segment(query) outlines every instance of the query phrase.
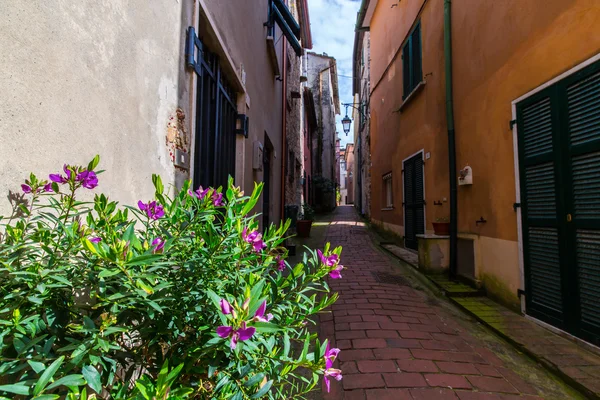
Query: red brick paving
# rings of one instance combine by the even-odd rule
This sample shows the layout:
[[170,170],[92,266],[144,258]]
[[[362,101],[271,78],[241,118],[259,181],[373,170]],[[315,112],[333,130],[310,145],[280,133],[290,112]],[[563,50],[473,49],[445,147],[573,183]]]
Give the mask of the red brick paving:
[[332,392],[324,397],[331,400],[411,400],[444,399],[461,400],[533,400],[540,399],[535,388],[505,366],[503,362],[478,339],[471,335],[454,322],[448,312],[436,305],[436,300],[410,286],[380,283],[372,276],[372,271],[394,272],[391,261],[373,247],[368,236],[359,232],[354,211],[351,207],[340,207],[336,212],[334,222],[328,227],[327,240],[334,246],[343,245],[342,262],[346,268],[342,273],[343,279],[330,281],[331,288],[339,293],[339,301],[331,307],[334,312],[322,315],[319,334],[330,339],[333,345],[342,348],[338,361],[345,377],[341,382],[332,382]]

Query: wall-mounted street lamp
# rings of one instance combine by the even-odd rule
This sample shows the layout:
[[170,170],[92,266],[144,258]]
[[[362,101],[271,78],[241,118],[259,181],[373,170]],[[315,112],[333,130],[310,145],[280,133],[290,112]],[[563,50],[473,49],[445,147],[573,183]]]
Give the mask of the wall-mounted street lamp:
[[[351,107],[355,109],[361,113],[362,117],[366,120],[366,117],[362,109],[363,103],[342,103],[341,105],[346,107],[346,114],[342,121],[343,130],[346,135],[347,136],[350,130],[350,125],[351,127],[352,120],[348,115],[348,107]],[[360,107],[355,107],[358,106]]]

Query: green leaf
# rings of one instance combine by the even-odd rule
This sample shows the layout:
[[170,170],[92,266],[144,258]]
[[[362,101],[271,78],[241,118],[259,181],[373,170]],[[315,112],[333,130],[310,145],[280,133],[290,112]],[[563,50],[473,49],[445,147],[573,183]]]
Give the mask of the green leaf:
[[28,296],[27,298],[30,302],[38,305],[42,305],[44,300],[36,296]]
[[93,243],[92,243],[86,238],[82,238],[81,240],[85,248],[89,251],[95,255],[98,255],[98,252],[96,248]]
[[38,374],[46,368],[44,364],[43,363],[31,360],[28,360],[27,362],[36,373]]
[[62,364],[66,356],[61,356],[52,363],[44,372],[36,384],[33,392],[34,396],[40,394],[44,389],[50,380]]
[[301,353],[300,360],[302,361],[306,360],[306,356],[307,356],[310,343],[310,335],[311,334],[307,333],[304,343],[302,354]]
[[87,383],[87,385],[97,393],[101,393],[102,390],[101,377],[99,373],[96,368],[90,365],[82,367],[82,373]]
[[55,400],[60,398],[60,396],[59,395],[49,394],[43,394],[33,398],[33,400]]
[[126,265],[130,266],[143,265],[149,265],[158,260],[162,258],[162,254],[146,254],[139,256],[131,259],[131,260],[126,263]]
[[29,395],[30,393],[31,386],[24,383],[17,383],[19,384],[0,385],[0,392],[2,391],[15,394],[22,395]]
[[87,167],[87,170],[90,171],[94,170],[97,166],[98,165],[100,160],[100,156],[98,155],[96,155],[90,162]]
[[59,379],[54,382],[45,389],[49,390],[61,386],[79,386],[87,384],[84,378],[83,375],[77,374],[72,374]]
[[116,269],[104,269],[99,273],[98,277],[101,278],[110,277],[118,274],[122,272],[120,271],[122,270],[114,268]]
[[248,387],[252,386],[260,382],[264,379],[265,374],[263,373],[259,373],[253,376],[244,383],[243,386]]
[[153,288],[148,285],[145,283],[140,279],[139,278],[136,282],[136,286],[141,289],[148,294],[153,294],[154,292]]
[[249,398],[254,399],[256,399],[261,397],[267,393],[270,389],[273,383],[273,380],[269,380],[261,389]]
[[250,325],[256,328],[257,332],[261,332],[270,333],[277,332],[283,330],[281,327],[275,324],[267,322],[255,322]]
[[290,338],[288,332],[286,331],[284,335],[284,348],[283,357],[287,357],[289,353],[290,349]]
[[152,181],[155,187],[156,191],[156,193],[160,195],[161,194],[164,192],[164,187],[161,179],[159,175],[155,174],[153,174],[152,177]]

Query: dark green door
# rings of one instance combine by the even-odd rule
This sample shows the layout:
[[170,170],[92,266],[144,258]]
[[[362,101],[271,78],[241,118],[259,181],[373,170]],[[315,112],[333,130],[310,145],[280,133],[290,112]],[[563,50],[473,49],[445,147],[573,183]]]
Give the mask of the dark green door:
[[422,152],[403,162],[404,196],[404,209],[405,247],[416,250],[418,247],[417,234],[422,234],[425,232],[424,215],[424,192],[423,163]]
[[594,343],[600,343],[600,63],[596,63],[560,81],[517,104],[517,124],[519,135],[519,150],[523,238],[526,281],[526,313]]

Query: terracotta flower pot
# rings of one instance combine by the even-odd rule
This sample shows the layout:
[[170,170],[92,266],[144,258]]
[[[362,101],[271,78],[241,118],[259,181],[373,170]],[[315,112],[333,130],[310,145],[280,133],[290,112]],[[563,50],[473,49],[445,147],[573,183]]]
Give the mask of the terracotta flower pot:
[[305,238],[310,236],[310,233],[312,225],[313,220],[297,220],[296,223],[296,228],[298,237],[300,237]]
[[449,231],[450,223],[448,222],[434,222],[432,223],[435,235],[443,236],[447,236],[449,235]]

